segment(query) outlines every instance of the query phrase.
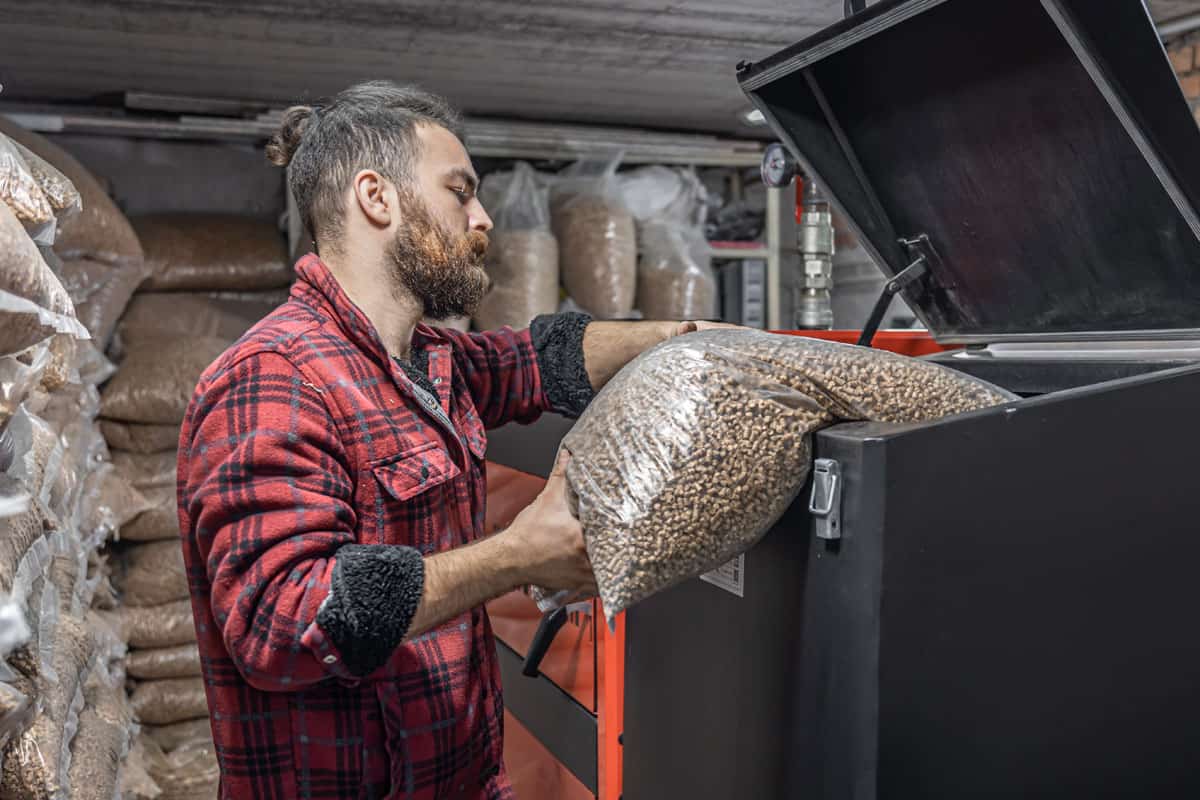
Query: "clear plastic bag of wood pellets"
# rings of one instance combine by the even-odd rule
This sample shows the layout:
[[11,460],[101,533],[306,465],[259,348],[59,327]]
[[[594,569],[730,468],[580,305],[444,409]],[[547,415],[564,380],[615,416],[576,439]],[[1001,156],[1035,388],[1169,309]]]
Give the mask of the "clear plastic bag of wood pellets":
[[0,357],[0,429],[3,429],[33,388],[41,382],[41,377],[50,359],[49,349],[43,346],[28,352],[28,358],[23,360],[10,356]]
[[810,339],[743,330],[716,330],[676,337],[639,356],[604,387],[562,443],[572,456],[566,475],[609,622],[619,611],[678,582],[713,569],[756,543],[793,501],[809,474],[811,433],[836,421],[916,422],[984,408],[1014,399],[1014,395],[938,365],[881,351]]
[[482,330],[493,330],[507,325],[516,328],[527,327],[533,318],[556,311],[559,300],[559,253],[556,239],[551,231],[548,198],[549,185],[527,162],[518,162],[510,172],[489,174],[481,186],[480,197],[496,225],[491,233],[486,265],[492,284],[474,317],[475,325]]
[[80,194],[71,181],[60,171],[44,159],[21,144],[8,139],[29,167],[30,173],[47,200],[55,216],[60,220],[78,213],[83,208]]
[[130,697],[131,706],[138,721],[143,723],[160,725],[205,717],[209,714],[203,678],[195,677],[151,680],[138,682]]
[[199,379],[206,368],[222,354],[230,343],[222,339],[179,335],[139,339],[136,347],[129,346],[118,371],[101,392],[101,414],[106,418],[129,422],[156,424],[181,424]]
[[129,260],[142,260],[142,251],[136,235],[123,214],[109,196],[103,185],[74,157],[44,137],[20,127],[6,118],[0,117],[0,132],[24,146],[63,173],[79,193],[82,200],[82,210],[61,220],[54,245],[55,251],[64,257],[83,257],[94,258],[111,263],[120,263]]
[[82,258],[60,260],[56,257],[46,259],[60,279],[71,298],[78,318],[102,349],[108,345],[125,310],[139,287],[149,275],[148,267],[142,261],[133,261],[123,265],[114,265],[92,259]]
[[128,752],[133,726],[122,684],[100,669],[93,669],[84,686],[85,704],[79,715],[79,724],[71,744],[69,779],[73,800],[113,800],[118,788],[118,777],[122,761]]
[[606,161],[581,161],[567,168],[555,182],[550,197],[552,228],[558,244],[561,277],[566,290],[579,306],[601,319],[627,318],[633,309],[636,289],[637,257],[636,231],[633,217],[623,204],[615,173],[620,161],[620,154]]
[[8,206],[0,203],[0,355],[16,353],[43,341],[56,333],[66,333],[80,339],[87,339],[89,334],[76,318],[73,305],[67,292],[45,261],[39,250]]
[[54,219],[54,213],[49,201],[15,143],[0,133],[0,201],[4,202],[21,223],[28,226],[41,226]]
[[[0,682],[0,753],[4,750],[12,739],[19,735],[28,725],[30,721],[39,710],[36,698],[26,693],[10,682]],[[24,688],[29,689],[31,684],[26,683]]]
[[164,540],[135,545],[124,553],[124,569],[119,572],[117,586],[124,602],[131,606],[154,606],[189,597],[187,577],[180,540]]
[[70,797],[68,772],[70,764],[70,743],[78,724],[78,714],[83,705],[82,684],[89,671],[93,652],[93,640],[80,621],[68,615],[60,617],[53,657],[58,680],[49,684],[42,675],[37,678],[37,689],[44,706],[29,728],[11,743],[5,755],[0,783],[0,797],[16,797],[34,800],[66,800]]
[[637,306],[646,320],[702,320],[715,318],[717,313],[717,285],[702,228],[665,221],[652,221],[640,226],[642,252],[639,260],[637,292]]

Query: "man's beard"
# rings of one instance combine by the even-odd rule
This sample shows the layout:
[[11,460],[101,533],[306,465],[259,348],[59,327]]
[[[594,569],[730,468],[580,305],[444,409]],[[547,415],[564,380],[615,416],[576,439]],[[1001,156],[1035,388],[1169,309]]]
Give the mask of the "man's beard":
[[450,233],[432,217],[423,201],[412,195],[401,198],[401,211],[404,221],[387,251],[388,266],[394,289],[410,294],[423,304],[425,317],[437,320],[473,314],[489,288],[490,281],[483,265],[488,243],[486,234],[473,230],[460,235]]

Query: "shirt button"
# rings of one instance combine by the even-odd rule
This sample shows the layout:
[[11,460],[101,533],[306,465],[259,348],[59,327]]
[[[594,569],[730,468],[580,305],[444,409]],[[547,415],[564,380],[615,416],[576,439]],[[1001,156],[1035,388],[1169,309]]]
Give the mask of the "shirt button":
[[434,386],[435,385],[439,385],[442,383],[442,379],[439,377],[433,379]]
[[331,654],[323,657],[323,662],[326,664],[333,664],[337,662],[337,656]]

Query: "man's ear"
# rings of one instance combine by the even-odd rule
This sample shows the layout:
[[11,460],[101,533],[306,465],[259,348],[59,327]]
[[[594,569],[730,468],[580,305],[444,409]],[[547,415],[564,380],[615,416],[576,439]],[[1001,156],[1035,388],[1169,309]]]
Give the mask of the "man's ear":
[[388,191],[388,183],[376,170],[364,169],[355,174],[352,183],[353,194],[358,206],[369,221],[378,226],[386,228],[390,225],[395,212],[393,194]]

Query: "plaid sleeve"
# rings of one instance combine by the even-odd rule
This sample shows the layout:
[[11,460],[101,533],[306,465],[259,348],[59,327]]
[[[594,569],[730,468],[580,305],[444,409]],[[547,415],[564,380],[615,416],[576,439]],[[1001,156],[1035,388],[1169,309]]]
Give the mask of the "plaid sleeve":
[[319,390],[280,354],[261,352],[239,360],[212,378],[193,405],[191,446],[180,479],[192,529],[184,534],[195,536],[211,585],[211,611],[236,666],[252,687],[267,691],[293,691],[331,676],[349,677],[334,640],[314,622],[329,593],[338,549],[354,542],[353,482],[346,469],[346,456]]
[[545,411],[553,411],[570,416],[578,416],[594,395],[587,378],[582,350],[583,334],[592,317],[584,314],[564,313],[539,317],[528,330],[515,331],[507,327],[494,331],[467,334],[449,330],[442,332],[452,341],[456,366],[464,372],[472,398],[486,428],[495,428],[512,421],[528,423]]
[[514,331],[507,327],[499,330],[468,334],[449,330],[440,331],[451,341],[455,366],[464,375],[470,394],[485,427],[490,429],[515,421],[526,423],[534,421],[541,413],[551,408],[543,387],[535,351],[529,330]]

